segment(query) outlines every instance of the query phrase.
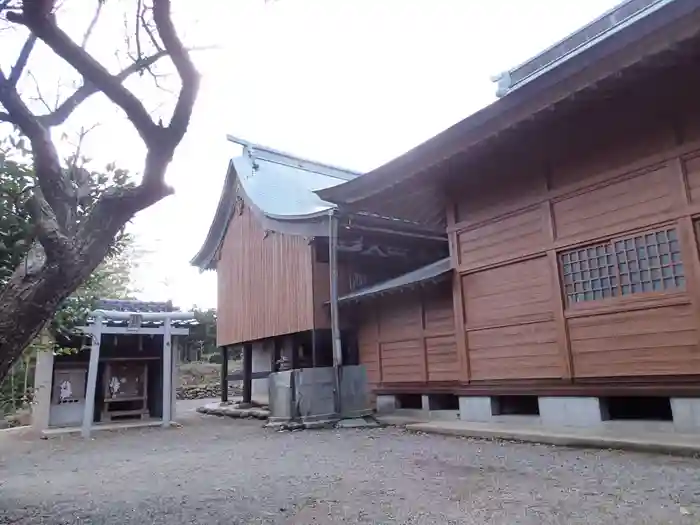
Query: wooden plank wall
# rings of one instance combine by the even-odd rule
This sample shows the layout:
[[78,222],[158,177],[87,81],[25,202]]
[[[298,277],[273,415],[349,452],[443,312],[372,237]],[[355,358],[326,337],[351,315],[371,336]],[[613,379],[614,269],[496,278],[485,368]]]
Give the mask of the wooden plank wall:
[[266,235],[249,209],[244,208],[240,214],[236,212],[229,225],[217,265],[218,299],[217,344],[221,346],[307,330],[314,327],[312,250],[305,238],[297,236],[287,236],[271,232]]
[[460,367],[455,335],[451,285],[444,282],[421,289],[387,296],[358,306],[362,315],[358,331],[358,341],[361,363],[366,367],[370,386],[374,388],[381,384],[398,384],[417,381],[426,382],[441,382],[458,380]]
[[[459,375],[460,382],[506,382],[514,380],[565,380],[611,378],[645,378],[700,374],[700,266],[694,224],[700,217],[700,113],[697,102],[673,108],[642,104],[642,96],[622,102],[614,99],[568,117],[565,121],[536,138],[546,149],[533,142],[520,157],[511,154],[508,163],[484,165],[483,183],[466,189],[447,209],[453,265],[460,277],[455,296],[460,353],[466,356]],[[677,232],[686,282],[673,290],[642,293],[568,304],[562,292],[560,255],[565,251],[628,238],[660,230]],[[669,99],[680,105],[680,95]]]

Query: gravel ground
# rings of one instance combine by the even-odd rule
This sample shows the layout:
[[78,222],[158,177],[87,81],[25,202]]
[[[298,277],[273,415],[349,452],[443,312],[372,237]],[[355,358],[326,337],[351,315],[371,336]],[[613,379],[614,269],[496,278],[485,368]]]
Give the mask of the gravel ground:
[[88,443],[74,436],[32,442],[16,439],[0,441],[0,523],[27,524],[89,523],[94,524],[316,524],[337,523],[496,524],[700,524],[700,460],[607,451],[588,451],[531,445],[409,434],[397,429],[278,432],[262,430],[260,422],[224,419],[195,414],[192,402],[182,405],[185,414],[183,428],[100,432]]

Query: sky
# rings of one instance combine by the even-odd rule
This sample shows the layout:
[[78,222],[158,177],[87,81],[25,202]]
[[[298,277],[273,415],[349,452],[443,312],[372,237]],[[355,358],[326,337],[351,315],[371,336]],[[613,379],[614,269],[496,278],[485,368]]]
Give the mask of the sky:
[[[182,307],[216,307],[216,275],[212,272],[200,273],[188,263],[203,241],[217,205],[229,158],[238,152],[226,139],[227,133],[307,158],[366,172],[399,155],[494,101],[496,88],[490,77],[521,63],[620,2],[613,0],[202,0],[195,2],[175,0],[176,23],[187,45],[213,45],[217,48],[192,53],[203,79],[189,132],[179,147],[166,177],[176,194],[140,213],[130,226],[142,253],[133,277],[141,299],[170,300]],[[92,120],[101,122],[84,147],[92,156],[138,171],[143,161],[143,147],[126,121],[102,100],[87,104],[74,114],[71,127]],[[107,60],[123,28],[115,23],[101,25],[92,53]],[[143,97],[159,110],[171,104],[174,96],[164,91],[145,88]],[[72,13],[69,27],[85,27],[81,13]],[[146,77],[127,85],[143,89]],[[50,60],[47,49],[41,60]]]

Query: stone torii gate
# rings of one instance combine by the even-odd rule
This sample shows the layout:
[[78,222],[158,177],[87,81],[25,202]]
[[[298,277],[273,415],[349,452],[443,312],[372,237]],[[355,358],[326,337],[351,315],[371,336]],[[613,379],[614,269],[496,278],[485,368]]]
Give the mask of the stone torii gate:
[[[173,388],[176,369],[173,365],[173,353],[172,336],[183,335],[188,335],[189,328],[180,328],[173,326],[173,321],[185,321],[194,320],[194,314],[190,312],[168,311],[149,312],[139,311],[126,311],[99,309],[91,313],[93,320],[92,324],[80,328],[84,333],[90,335],[92,339],[86,388],[85,405],[82,422],[81,433],[84,438],[89,438],[93,425],[96,388],[100,355],[100,347],[103,335],[116,335],[120,334],[139,335],[163,335],[162,368],[163,372],[162,383],[162,427],[170,426],[172,418],[172,406],[174,402]],[[108,321],[127,321],[127,326],[110,326]],[[163,322],[158,326],[143,326],[144,321],[150,324]]]

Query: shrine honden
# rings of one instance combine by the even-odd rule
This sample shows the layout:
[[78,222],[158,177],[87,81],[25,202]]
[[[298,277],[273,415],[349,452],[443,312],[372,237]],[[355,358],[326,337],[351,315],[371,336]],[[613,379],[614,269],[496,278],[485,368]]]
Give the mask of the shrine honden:
[[345,365],[359,366],[379,410],[415,409],[470,421],[487,421],[518,414],[548,425],[595,426],[614,419],[665,419],[680,431],[700,431],[700,262],[698,236],[700,216],[700,75],[700,4],[695,0],[629,0],[534,58],[500,76],[497,101],[393,161],[363,175],[317,163],[244,142],[243,155],[232,159],[222,197],[207,239],[192,263],[202,269],[216,269],[218,277],[218,342],[225,354],[230,345],[243,345],[245,383],[261,382],[249,389],[264,395],[283,355],[294,371],[331,364],[340,376]]
[[50,350],[38,353],[36,372],[36,403],[32,413],[34,428],[43,431],[53,428],[79,428],[86,438],[95,426],[120,423],[169,426],[175,415],[175,390],[178,381],[177,370],[179,339],[189,333],[189,326],[194,321],[192,313],[175,311],[170,303],[161,303],[121,300],[101,300],[82,331],[85,337],[78,352],[55,356]]

